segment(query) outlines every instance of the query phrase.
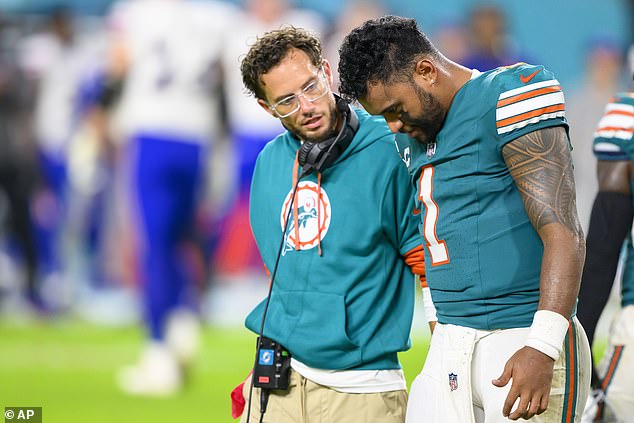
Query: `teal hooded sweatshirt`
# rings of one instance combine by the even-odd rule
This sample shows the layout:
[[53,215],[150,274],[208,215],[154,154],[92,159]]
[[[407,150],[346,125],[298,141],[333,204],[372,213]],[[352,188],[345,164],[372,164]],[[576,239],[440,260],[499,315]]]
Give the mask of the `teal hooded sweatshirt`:
[[[409,337],[413,314],[415,285],[413,275],[402,256],[422,243],[418,230],[419,219],[414,213],[414,192],[409,181],[408,171],[395,149],[395,135],[390,131],[382,117],[375,117],[356,109],[360,126],[351,143],[333,165],[320,175],[312,174],[300,180],[295,209],[291,214],[264,327],[264,334],[285,346],[296,359],[309,366],[321,369],[399,369],[397,352],[406,350],[412,345]],[[295,158],[300,142],[287,131],[267,144],[257,159],[251,190],[250,219],[252,230],[266,267],[272,272],[291,198]],[[264,299],[247,317],[246,326],[254,332],[259,333],[265,304]]]

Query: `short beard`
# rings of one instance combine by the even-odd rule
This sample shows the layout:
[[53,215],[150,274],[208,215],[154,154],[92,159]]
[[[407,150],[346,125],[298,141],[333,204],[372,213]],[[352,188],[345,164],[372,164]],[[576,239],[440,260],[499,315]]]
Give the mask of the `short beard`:
[[319,143],[330,139],[336,135],[336,126],[338,115],[337,108],[333,107],[331,111],[329,120],[327,126],[330,129],[323,135],[313,137],[304,135],[295,130],[293,130],[288,127],[282,122],[282,125],[296,138],[304,142]]
[[412,84],[417,96],[422,109],[428,111],[421,117],[412,117],[407,114],[402,114],[402,119],[403,123],[409,126],[420,130],[425,136],[424,140],[417,138],[417,141],[427,144],[435,142],[437,135],[442,128],[446,115],[439,101],[431,94],[423,90],[415,83]]

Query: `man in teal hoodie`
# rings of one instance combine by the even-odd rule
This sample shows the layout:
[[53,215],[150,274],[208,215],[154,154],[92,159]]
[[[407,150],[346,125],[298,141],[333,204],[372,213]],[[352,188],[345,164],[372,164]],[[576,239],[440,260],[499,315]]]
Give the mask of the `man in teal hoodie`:
[[[408,170],[394,150],[395,138],[383,120],[351,107],[332,93],[332,72],[329,62],[323,59],[319,40],[301,29],[287,27],[265,34],[256,41],[242,61],[241,71],[245,85],[263,109],[280,120],[287,130],[266,145],[258,157],[251,189],[250,218],[253,233],[267,269],[273,272],[279,247],[281,251],[262,334],[287,348],[292,357],[289,390],[271,390],[263,421],[276,423],[313,421],[332,422],[404,422],[407,398],[406,385],[396,353],[409,349],[414,300],[414,273],[424,275],[423,254],[414,205],[414,192],[408,188]],[[246,326],[255,333],[260,333],[266,303],[264,299],[247,317]],[[255,387],[247,414],[260,422],[260,389]],[[244,397],[250,396],[251,379],[244,386]]]

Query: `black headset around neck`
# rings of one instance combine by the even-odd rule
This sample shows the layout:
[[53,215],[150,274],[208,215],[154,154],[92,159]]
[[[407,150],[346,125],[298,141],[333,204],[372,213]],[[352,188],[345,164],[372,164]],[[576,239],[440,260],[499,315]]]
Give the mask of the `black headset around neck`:
[[322,172],[336,161],[350,144],[356,133],[359,127],[359,121],[357,115],[349,104],[335,93],[336,109],[341,116],[343,121],[340,131],[334,136],[319,142],[304,141],[299,150],[298,159],[299,164],[302,168],[302,173],[304,176],[314,171],[318,172]]

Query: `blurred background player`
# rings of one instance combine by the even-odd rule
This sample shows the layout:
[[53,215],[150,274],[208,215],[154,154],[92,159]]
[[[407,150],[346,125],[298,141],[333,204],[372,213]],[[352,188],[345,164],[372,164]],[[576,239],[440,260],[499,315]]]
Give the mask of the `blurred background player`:
[[511,65],[520,61],[529,61],[519,50],[517,45],[507,31],[506,17],[501,9],[493,5],[478,5],[471,10],[467,27],[468,33],[467,37],[468,43],[467,52],[461,63],[468,68],[484,71],[494,69],[498,67]]
[[634,415],[634,249],[632,231],[634,191],[634,88],[629,91],[617,94],[609,103],[594,133],[594,152],[598,160],[597,168],[598,190],[592,210],[588,235],[586,260],[579,298],[578,315],[592,343],[594,339],[596,327],[611,291],[623,245],[625,240],[625,265],[621,281],[621,309],[615,316],[610,329],[607,350],[598,368],[593,367],[592,386],[594,390],[584,414],[584,421],[609,421],[628,422]]
[[248,209],[249,190],[256,159],[263,146],[284,129],[278,121],[273,119],[245,94],[240,73],[240,58],[247,53],[249,45],[253,43],[257,35],[269,30],[277,29],[284,24],[289,24],[307,29],[319,35],[325,31],[326,24],[322,17],[315,12],[297,8],[288,0],[245,0],[230,34],[223,47],[223,64],[224,92],[227,110],[227,122],[235,171],[233,178],[234,186],[233,194],[227,200],[225,216],[221,225],[215,261],[215,267],[217,271],[226,275],[244,274],[255,270],[261,273],[262,263],[249,226]]
[[384,15],[386,11],[380,2],[373,0],[351,0],[345,4],[344,8],[338,16],[326,39],[324,50],[324,54],[331,64],[331,68],[333,75],[333,80],[336,88],[338,88],[339,80],[337,71],[339,59],[338,49],[346,35],[354,28],[366,20]]
[[185,264],[184,242],[192,234],[198,195],[205,169],[208,151],[218,131],[217,84],[219,51],[223,44],[222,25],[233,21],[227,18],[230,8],[214,2],[201,3],[178,0],[138,0],[116,4],[110,18],[114,41],[108,75],[105,105],[110,107],[121,90],[115,115],[117,132],[124,140],[121,155],[126,169],[139,259],[139,275],[144,317],[147,325],[148,341],[137,364],[123,370],[120,375],[121,388],[130,394],[166,395],[176,392],[183,384],[183,366],[192,359],[197,343],[196,293],[192,283],[193,276]]
[[72,138],[82,119],[78,101],[82,78],[94,58],[84,39],[77,38],[72,14],[67,8],[59,7],[53,9],[47,17],[47,29],[26,39],[22,61],[27,73],[36,85],[33,129],[38,148],[39,179],[32,203],[32,210],[36,236],[39,262],[39,272],[48,308],[70,304],[64,240],[63,238],[68,207],[68,156]]
[[622,80],[623,58],[622,47],[615,41],[606,37],[595,37],[585,44],[584,62],[585,66],[581,82],[575,85],[566,100],[569,105],[567,112],[567,117],[570,122],[571,137],[574,141],[574,148],[572,154],[575,165],[574,173],[577,186],[577,204],[580,220],[585,233],[587,233],[593,201],[597,193],[596,167],[597,161],[592,151],[593,135],[597,122],[601,119],[606,104],[619,89]]
[[[39,291],[37,270],[38,264],[33,225],[29,205],[36,176],[35,148],[32,142],[29,127],[30,110],[32,101],[32,88],[23,72],[18,65],[18,57],[15,47],[15,40],[10,37],[10,32],[4,19],[0,15],[0,233],[5,232],[9,235],[10,243],[18,247],[17,256],[23,270],[20,276],[24,281],[24,292],[29,302],[39,311],[43,311],[44,304]],[[2,286],[12,284],[12,280],[5,280],[13,273],[4,268],[0,280]],[[7,248],[11,253],[13,248]]]

